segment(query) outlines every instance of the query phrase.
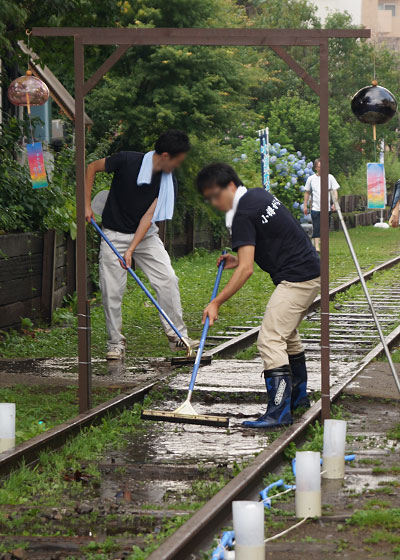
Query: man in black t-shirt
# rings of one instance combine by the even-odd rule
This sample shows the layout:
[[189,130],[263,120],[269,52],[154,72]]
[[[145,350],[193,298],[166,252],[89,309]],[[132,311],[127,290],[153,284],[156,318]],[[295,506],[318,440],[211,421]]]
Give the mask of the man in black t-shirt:
[[[120,253],[124,255],[127,266],[131,267],[133,254],[135,262],[145,273],[156,293],[157,300],[183,336],[187,338],[187,330],[183,321],[178,282],[168,254],[158,234],[158,229],[154,222],[160,220],[171,219],[177,191],[177,185],[173,172],[183,161],[190,148],[189,139],[184,132],[177,130],[169,130],[160,136],[155,145],[155,151],[146,154],[130,151],[123,151],[93,162],[88,166],[86,176],[86,218],[88,222],[94,216],[91,204],[91,192],[96,173],[101,172],[113,173],[111,188],[102,215],[102,223],[105,233]],[[126,285],[126,272],[108,245],[102,240],[100,250],[100,285],[108,335],[108,346],[107,359],[122,359],[125,353],[125,338],[122,334],[122,321],[121,304]],[[184,345],[165,320],[161,319],[172,351],[185,350]]]
[[211,326],[217,318],[220,305],[233,296],[245,283],[253,273],[254,262],[271,275],[276,288],[269,300],[258,337],[258,346],[264,365],[264,374],[268,396],[268,411],[255,421],[243,422],[244,426],[254,428],[268,428],[292,423],[292,411],[301,406],[310,406],[306,390],[307,374],[304,351],[297,328],[318,293],[320,285],[320,265],[318,256],[308,237],[299,224],[283,204],[269,192],[259,188],[246,190],[231,166],[221,163],[207,165],[197,176],[198,188],[205,198],[218,209],[227,212],[227,224],[232,234],[232,248],[239,256],[227,255],[219,257],[217,264],[225,259],[225,268],[236,270],[223,290],[204,310],[203,323],[208,315]]

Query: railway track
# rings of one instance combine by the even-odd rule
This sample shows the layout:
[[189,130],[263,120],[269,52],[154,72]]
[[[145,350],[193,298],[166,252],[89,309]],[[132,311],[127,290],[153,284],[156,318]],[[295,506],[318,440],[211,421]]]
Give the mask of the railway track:
[[[209,550],[213,540],[229,517],[232,499],[253,499],[262,485],[263,476],[281,464],[284,451],[291,442],[301,441],[308,426],[318,419],[320,413],[319,388],[319,320],[316,300],[302,326],[302,337],[306,346],[310,375],[309,389],[316,395],[313,406],[290,427],[277,433],[255,433],[241,428],[242,419],[256,416],[264,407],[265,390],[260,374],[262,367],[258,356],[247,360],[219,359],[202,368],[196,388],[196,407],[200,413],[216,413],[230,416],[231,425],[228,431],[207,427],[147,422],[145,431],[135,434],[122,452],[110,450],[99,466],[102,476],[100,488],[86,497],[95,511],[100,511],[104,504],[118,518],[117,522],[105,521],[99,534],[92,523],[80,523],[80,537],[116,535],[122,548],[145,547],[146,536],[161,531],[166,519],[189,518],[187,522],[148,557],[154,560],[203,558],[198,551]],[[382,350],[364,298],[346,299],[345,292],[358,283],[356,279],[344,278],[331,289],[331,299],[341,294],[332,317],[331,332],[332,400],[338,399],[353,380]],[[45,448],[60,446],[70,435],[112,413],[143,399],[156,386],[154,382],[97,408],[35,438],[0,456],[0,473],[5,474],[22,461],[34,461]],[[379,280],[381,272],[398,265],[400,258],[395,258],[365,273],[389,344],[394,344],[400,336],[396,306],[388,300],[388,294],[400,294],[400,282],[393,281],[389,287]],[[250,324],[229,327],[220,337],[208,351],[209,356],[226,358],[251,345],[257,336],[260,318],[252,316]],[[187,372],[179,372],[163,384],[159,408],[172,411],[182,400],[187,387]],[[51,559],[57,546],[52,542],[51,554],[45,541],[35,543],[29,559]],[[73,523],[76,510],[63,513],[64,521]],[[250,462],[238,475],[236,465]]]

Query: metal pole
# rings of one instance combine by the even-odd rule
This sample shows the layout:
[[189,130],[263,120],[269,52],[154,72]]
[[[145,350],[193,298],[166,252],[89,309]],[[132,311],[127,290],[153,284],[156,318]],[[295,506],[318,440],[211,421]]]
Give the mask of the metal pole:
[[321,249],[320,253],[321,255],[321,417],[322,421],[330,417],[330,353],[329,330],[329,196],[328,185],[329,163],[329,91],[328,82],[329,78],[328,73],[328,41],[326,40],[320,43],[320,149],[321,171]]
[[76,185],[77,241],[76,245],[77,253],[77,288],[78,310],[78,358],[79,388],[79,413],[87,412],[91,407],[91,363],[90,340],[90,306],[87,300],[87,275],[86,242],[85,199],[85,136],[84,113],[84,96],[83,92],[84,80],[84,48],[81,37],[77,36],[74,39],[75,94],[75,127],[76,145],[75,149],[76,167]]
[[338,202],[334,198],[334,202],[345,236],[345,237],[359,277],[372,315],[376,325],[379,335],[382,344],[399,393],[400,393],[400,381],[393,363],[390,352],[378,318],[362,272],[345,222]]

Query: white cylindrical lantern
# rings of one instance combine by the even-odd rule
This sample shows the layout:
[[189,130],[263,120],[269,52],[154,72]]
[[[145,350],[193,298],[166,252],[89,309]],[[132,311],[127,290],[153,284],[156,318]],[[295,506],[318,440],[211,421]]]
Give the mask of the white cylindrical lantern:
[[264,530],[264,505],[262,502],[248,501],[236,501],[232,503],[233,517],[233,525],[235,536],[235,560],[265,560]]
[[0,453],[7,450],[12,449],[15,445],[15,403],[0,403]]
[[324,421],[324,433],[323,456],[323,477],[330,479],[339,479],[344,478],[345,458],[345,452],[346,434],[347,422],[342,420],[333,420],[329,419]]
[[296,516],[301,518],[310,517],[321,517],[321,486],[320,463],[320,452],[305,451],[307,452],[296,452],[296,490],[295,494],[296,506]]

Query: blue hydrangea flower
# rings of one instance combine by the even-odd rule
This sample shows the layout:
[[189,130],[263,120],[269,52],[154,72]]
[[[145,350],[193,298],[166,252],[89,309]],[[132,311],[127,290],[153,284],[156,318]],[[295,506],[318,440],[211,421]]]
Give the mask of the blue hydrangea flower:
[[308,168],[311,169],[313,168],[313,163],[312,162],[308,162],[307,165]]
[[302,155],[303,154],[299,151],[296,152],[298,157],[300,158]]
[[290,154],[288,157],[288,161],[292,162],[295,161],[296,158],[295,157],[293,154]]
[[271,158],[270,156],[270,163],[273,164],[275,163],[277,159],[276,156],[272,156]]
[[292,177],[291,180],[292,185],[296,185],[297,183],[297,179],[296,177]]
[[303,192],[305,191],[305,186],[301,185],[300,187],[300,191]]
[[274,148],[279,149],[281,148],[281,145],[278,143],[274,143],[273,146]]
[[280,151],[280,154],[281,156],[286,154],[287,153],[287,149],[286,148],[282,148]]
[[235,163],[239,161],[239,158],[235,157],[234,159],[233,157],[233,162],[235,162]]
[[296,209],[300,206],[298,202],[296,200],[293,204],[293,208]]
[[242,155],[241,153],[241,158],[242,160],[247,159],[247,155],[243,153]]

